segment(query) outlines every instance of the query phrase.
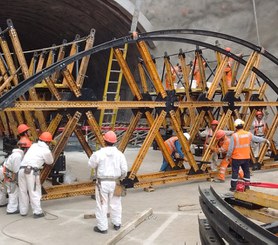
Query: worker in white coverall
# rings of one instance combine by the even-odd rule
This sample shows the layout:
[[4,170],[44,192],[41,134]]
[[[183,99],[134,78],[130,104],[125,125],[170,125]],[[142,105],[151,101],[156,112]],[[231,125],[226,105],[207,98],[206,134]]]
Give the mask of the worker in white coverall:
[[109,204],[111,220],[115,230],[120,229],[121,225],[121,217],[122,213],[121,196],[115,196],[114,193],[117,181],[124,178],[127,174],[127,162],[124,154],[120,151],[113,145],[117,142],[117,136],[113,131],[109,131],[105,133],[103,137],[107,146],[93,153],[89,160],[88,164],[90,167],[95,169],[97,179],[95,191],[96,193],[96,213],[97,226],[94,227],[94,231],[104,234],[107,233],[108,227],[107,212],[108,214],[108,206]]
[[4,163],[0,170],[3,174],[3,178],[2,187],[0,191],[0,200],[3,200],[6,196],[8,194],[7,214],[15,214],[19,213],[19,203],[18,199],[19,193],[19,189],[17,183],[18,177],[18,173],[20,166],[22,160],[25,153],[31,145],[33,143],[27,138],[23,138],[19,140],[17,144],[18,148],[14,149],[13,149],[12,153],[7,159]]
[[29,198],[33,212],[34,218],[44,217],[43,211],[41,207],[41,200],[42,192],[41,194],[40,171],[42,168],[44,163],[49,165],[53,163],[53,157],[48,144],[52,141],[52,137],[51,133],[47,132],[43,132],[39,137],[38,142],[33,144],[25,155],[21,163],[18,179],[19,189],[19,200],[20,214],[25,217],[28,213],[29,205]]

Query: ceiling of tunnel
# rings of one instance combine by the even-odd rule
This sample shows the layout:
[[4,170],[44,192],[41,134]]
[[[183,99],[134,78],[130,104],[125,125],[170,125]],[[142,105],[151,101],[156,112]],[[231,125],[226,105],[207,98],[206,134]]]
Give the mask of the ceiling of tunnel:
[[[130,2],[126,0],[81,0],[77,1],[67,0],[11,0],[0,1],[0,26],[2,30],[7,29],[7,19],[11,19],[20,39],[21,44],[23,51],[49,47],[55,44],[61,44],[65,38],[69,42],[75,39],[76,33],[82,37],[87,36],[92,28],[96,30],[94,45],[96,45],[117,38],[128,35],[132,20],[131,14],[133,10],[130,6]],[[88,87],[97,87],[97,90],[101,91],[102,84],[105,79],[106,71],[102,70],[107,66],[109,51],[104,54],[98,54],[91,58],[87,74],[87,79],[91,85]],[[137,56],[136,51],[131,49],[129,52],[129,57],[134,57],[130,60],[137,60],[134,56]],[[142,33],[145,29],[139,21],[138,28]],[[85,81],[85,86],[89,83]]]
[[129,31],[131,22],[131,16],[127,16],[121,13],[118,8],[109,1],[93,0],[82,0],[78,1],[62,0],[14,0],[12,1],[0,1],[0,26],[3,30],[7,27],[6,20],[11,19],[19,35],[22,45],[26,49],[30,49],[46,47],[50,46],[54,43],[61,43],[63,39],[70,41],[74,39],[75,35],[86,36],[93,27],[96,31],[96,35],[95,44],[111,40],[113,38],[127,35]]

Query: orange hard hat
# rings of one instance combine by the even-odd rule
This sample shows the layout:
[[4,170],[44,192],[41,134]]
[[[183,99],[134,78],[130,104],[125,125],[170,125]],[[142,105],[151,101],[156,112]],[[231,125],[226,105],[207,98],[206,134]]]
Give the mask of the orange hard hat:
[[18,133],[19,134],[20,134],[30,129],[30,127],[29,127],[25,124],[20,124],[17,129]]
[[261,111],[257,111],[256,114],[256,116],[261,115],[263,115],[263,112]]
[[225,132],[222,130],[218,130],[215,135],[215,138],[218,140],[225,136]]
[[51,142],[52,140],[52,134],[48,132],[44,132],[39,136],[39,140],[47,142]]
[[117,138],[116,134],[112,131],[109,131],[105,133],[103,137],[105,141],[109,142],[110,143],[115,143],[117,142]]
[[231,51],[231,48],[230,47],[226,47],[225,50],[229,52]]
[[18,146],[26,148],[29,148],[32,144],[32,143],[27,137],[23,137],[18,141],[17,145],[18,143]]
[[211,123],[211,125],[218,125],[220,123],[216,120],[213,120]]

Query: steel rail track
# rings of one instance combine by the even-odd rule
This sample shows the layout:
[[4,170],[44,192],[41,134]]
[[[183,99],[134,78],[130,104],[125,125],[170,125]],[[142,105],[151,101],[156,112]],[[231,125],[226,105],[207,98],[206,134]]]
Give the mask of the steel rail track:
[[278,237],[273,234],[267,230],[256,224],[247,218],[243,216],[238,212],[231,206],[226,202],[216,193],[212,187],[209,189],[202,189],[199,187],[200,198],[199,199],[200,205],[210,225],[217,233],[220,237],[225,239],[229,244],[260,244],[271,245],[278,244]]

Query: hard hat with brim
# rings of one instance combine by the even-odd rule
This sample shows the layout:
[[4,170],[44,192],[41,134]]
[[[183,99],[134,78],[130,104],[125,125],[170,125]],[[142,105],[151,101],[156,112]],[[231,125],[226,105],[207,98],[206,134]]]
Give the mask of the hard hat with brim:
[[103,136],[104,140],[110,143],[115,143],[117,142],[117,138],[116,134],[112,131],[110,131],[106,132]]

